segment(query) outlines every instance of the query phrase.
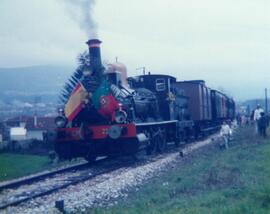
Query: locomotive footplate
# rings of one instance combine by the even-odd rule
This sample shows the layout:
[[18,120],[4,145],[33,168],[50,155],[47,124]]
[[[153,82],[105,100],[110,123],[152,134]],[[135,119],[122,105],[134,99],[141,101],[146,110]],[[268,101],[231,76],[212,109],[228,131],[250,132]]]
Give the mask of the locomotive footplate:
[[58,134],[56,142],[56,150],[59,156],[64,156],[65,159],[69,158],[84,156],[84,157],[89,156],[90,153],[93,156],[107,155],[118,154],[133,154],[137,152],[143,144],[147,141],[147,137],[143,134],[137,134],[135,124],[131,123],[129,124],[121,124],[105,125],[87,126],[68,128],[62,128],[58,130]]
[[59,142],[80,141],[89,141],[104,140],[111,139],[116,140],[122,138],[136,138],[136,128],[135,124],[131,123],[129,124],[124,124],[102,125],[98,125],[92,126],[82,125],[81,127],[63,128],[58,129],[57,141]]

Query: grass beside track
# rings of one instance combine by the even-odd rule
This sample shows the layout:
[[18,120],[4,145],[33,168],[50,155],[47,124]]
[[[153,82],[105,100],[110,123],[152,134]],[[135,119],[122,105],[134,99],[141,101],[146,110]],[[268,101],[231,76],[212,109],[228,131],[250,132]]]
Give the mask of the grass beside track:
[[106,208],[97,208],[91,211],[91,213],[154,213],[198,213],[202,214],[215,213],[270,213],[270,140],[261,138],[255,135],[253,126],[244,128],[239,128],[232,142],[229,150],[219,150],[217,146],[213,146],[207,150],[196,154],[192,154],[184,160],[184,163],[175,168],[143,185],[139,191],[129,194],[130,196],[124,200],[120,200],[117,205]]
[[2,153],[0,155],[0,181],[2,181],[28,175],[42,170],[50,168],[51,164],[49,158],[46,156],[28,155],[24,154]]

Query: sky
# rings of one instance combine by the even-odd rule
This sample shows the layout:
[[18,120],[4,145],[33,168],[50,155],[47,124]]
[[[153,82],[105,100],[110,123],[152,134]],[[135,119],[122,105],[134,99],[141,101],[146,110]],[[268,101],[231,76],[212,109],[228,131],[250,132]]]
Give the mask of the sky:
[[102,42],[102,57],[104,62],[114,62],[116,57],[127,66],[129,75],[137,75],[143,72],[138,67],[146,67],[146,71],[176,76],[178,80],[204,79],[209,87],[220,89],[239,100],[264,97],[264,88],[270,88],[270,0],[264,0],[188,0],[138,0],[134,1],[120,0],[102,0],[90,1],[93,7],[89,12],[92,23],[87,30],[82,24],[82,11],[78,6],[83,0],[0,0],[0,67],[14,67],[50,64],[76,66],[76,59],[79,53],[87,50],[85,42],[95,34]]

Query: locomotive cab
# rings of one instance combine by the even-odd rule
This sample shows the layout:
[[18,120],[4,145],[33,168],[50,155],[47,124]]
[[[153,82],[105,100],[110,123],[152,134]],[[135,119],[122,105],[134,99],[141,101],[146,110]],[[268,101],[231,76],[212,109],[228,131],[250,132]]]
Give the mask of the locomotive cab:
[[170,120],[175,119],[174,116],[173,102],[175,101],[175,95],[172,90],[172,84],[176,83],[176,78],[173,77],[168,75],[158,75],[154,74],[154,75],[150,73],[146,75],[142,75],[134,77],[128,79],[129,84],[133,89],[144,88],[145,88],[153,92],[156,96],[158,101],[159,111],[159,115],[161,116],[162,120]]

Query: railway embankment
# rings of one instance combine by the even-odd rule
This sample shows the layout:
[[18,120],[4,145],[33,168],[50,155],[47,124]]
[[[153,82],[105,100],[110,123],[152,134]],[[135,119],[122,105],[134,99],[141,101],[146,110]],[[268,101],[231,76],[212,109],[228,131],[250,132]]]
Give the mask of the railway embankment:
[[220,150],[217,144],[211,144],[179,159],[177,163],[162,173],[142,185],[138,188],[134,188],[124,200],[116,200],[111,207],[90,209],[88,211],[92,213],[195,213],[270,213],[270,141],[269,137],[265,139],[255,135],[254,127],[246,127],[238,128],[234,135],[234,139],[230,143],[230,148],[227,150]]
[[120,168],[112,172],[104,174],[58,191],[46,196],[34,199],[15,207],[6,208],[7,213],[52,213],[59,212],[54,208],[56,200],[63,200],[66,213],[190,213],[269,213],[270,207],[270,139],[260,138],[254,134],[254,127],[239,127],[234,133],[229,149],[225,150],[220,149],[217,135],[212,136],[205,140],[189,144],[177,152],[171,152],[158,156],[154,156],[148,160],[143,160],[132,166]]

